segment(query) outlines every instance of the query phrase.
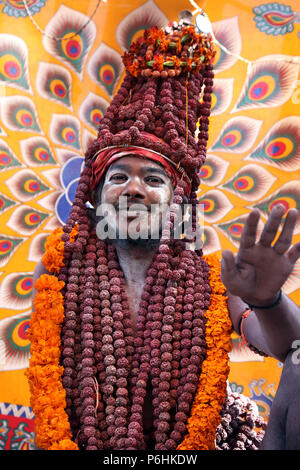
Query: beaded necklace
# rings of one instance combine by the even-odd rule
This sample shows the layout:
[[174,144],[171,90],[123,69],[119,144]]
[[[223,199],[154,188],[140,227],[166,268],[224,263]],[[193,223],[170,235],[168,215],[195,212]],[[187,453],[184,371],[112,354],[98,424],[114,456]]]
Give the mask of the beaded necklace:
[[[154,286],[154,267],[149,268],[137,321],[137,334],[134,340],[126,296],[120,294],[125,279],[120,272],[113,247],[105,248],[105,243],[97,239],[93,234],[87,247],[95,247],[88,253],[108,254],[106,266],[103,256],[98,258],[98,273],[102,289],[96,299],[90,284],[95,275],[91,261],[96,265],[94,256],[89,256],[83,269],[88,271],[87,282],[80,298],[83,302],[80,334],[77,316],[69,309],[75,306],[74,286],[78,256],[70,264],[69,288],[65,292],[65,318],[63,319],[64,301],[62,293],[66,285],[54,275],[42,275],[36,284],[37,294],[34,303],[30,336],[32,342],[30,367],[27,372],[31,390],[31,402],[36,418],[36,440],[39,447],[51,449],[145,448],[142,417],[147,381],[151,372],[154,414],[156,449],[213,449],[216,429],[221,420],[220,412],[226,396],[226,381],[228,374],[228,355],[231,345],[230,337],[231,325],[226,307],[225,289],[220,280],[220,266],[216,257],[208,256],[203,260],[187,250],[186,257],[191,267],[186,279],[178,283],[175,300],[176,310],[172,305],[176,288],[168,286],[163,300],[159,293],[166,281],[159,276]],[[62,261],[61,229],[57,229],[48,239],[43,262],[50,272],[59,272]],[[195,266],[205,268],[209,277],[210,289],[203,295],[203,286],[192,268],[193,259],[197,259]],[[74,347],[76,335],[81,337],[81,353]],[[158,262],[167,262],[157,254],[153,265],[162,269]],[[201,308],[203,297],[207,298],[205,319]],[[178,309],[183,293],[186,303],[181,313]],[[177,401],[177,411],[172,421],[170,411]],[[76,226],[70,234],[70,243],[75,242]],[[75,379],[74,368],[76,364],[82,368]],[[191,311],[192,291],[194,292],[194,317]],[[107,301],[108,291],[112,299],[110,310]],[[147,313],[150,292],[155,293],[152,297]],[[72,440],[71,424],[76,433]],[[123,318],[119,309],[123,301]],[[184,267],[182,261],[178,269]]]

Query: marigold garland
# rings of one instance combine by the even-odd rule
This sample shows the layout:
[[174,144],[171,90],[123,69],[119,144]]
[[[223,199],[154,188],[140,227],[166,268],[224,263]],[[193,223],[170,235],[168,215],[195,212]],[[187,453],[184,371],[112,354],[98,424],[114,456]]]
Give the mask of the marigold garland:
[[[63,367],[59,365],[61,350],[61,326],[64,315],[64,300],[61,291],[65,283],[58,280],[55,275],[42,274],[34,285],[37,291],[34,300],[34,310],[31,317],[31,324],[28,334],[31,344],[30,350],[31,354],[30,365],[25,373],[29,382],[31,397],[31,405],[35,415],[36,437],[37,447],[48,450],[78,450],[78,446],[71,440],[71,432],[68,417],[65,411],[66,406],[65,393],[61,380],[63,371]],[[61,241],[62,229],[57,229],[47,238],[45,254],[41,260],[49,272],[58,272],[63,264],[63,242]],[[74,242],[77,231],[75,226],[70,235],[70,240]]]
[[187,427],[188,433],[181,444],[177,448],[177,450],[211,450],[215,449],[215,443],[216,429],[221,421],[220,413],[226,397],[226,384],[229,372],[229,359],[228,355],[231,350],[232,345],[231,341],[232,325],[228,311],[225,293],[226,289],[221,280],[220,275],[220,262],[216,255],[208,255],[205,259],[210,268],[210,283],[212,291],[210,301],[210,306],[205,315],[207,319],[206,330],[207,355],[204,361],[198,387]]
[[[56,228],[52,233],[47,239],[45,245],[45,252],[42,258],[42,263],[50,273],[59,272],[59,269],[63,266],[64,250],[64,243],[61,238],[63,233],[62,228]],[[74,242],[76,236],[78,232],[78,226],[75,226],[72,230],[70,234],[70,242]]]
[[[35,414],[36,430],[36,442],[38,447],[49,450],[78,450],[77,444],[72,441],[70,426],[66,411],[65,391],[61,382],[63,369],[59,364],[61,349],[61,328],[64,312],[64,300],[61,291],[65,283],[51,275],[43,274],[36,282],[35,286],[37,291],[34,301],[34,312],[32,313],[31,326],[28,334],[31,341],[31,354],[30,365],[26,373],[29,381],[31,396],[31,405]],[[220,412],[226,397],[226,382],[229,374],[228,355],[231,349],[231,337],[232,327],[228,312],[225,294],[225,288],[220,278],[220,262],[215,255],[204,257],[210,268],[211,302],[206,314],[207,321],[206,328],[207,355],[203,365],[198,387],[187,426],[188,434],[176,450],[211,450],[215,448],[215,441],[216,429],[221,420]],[[63,263],[63,249],[61,239],[62,229],[56,229],[48,238],[43,263],[49,271],[58,273]],[[74,227],[70,235],[70,240],[74,241],[79,228]]]

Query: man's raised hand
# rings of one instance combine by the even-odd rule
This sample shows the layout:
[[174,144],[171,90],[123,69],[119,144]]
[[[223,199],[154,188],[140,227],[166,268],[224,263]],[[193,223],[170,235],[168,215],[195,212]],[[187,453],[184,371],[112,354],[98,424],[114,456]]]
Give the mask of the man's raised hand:
[[259,211],[255,208],[247,218],[243,230],[239,250],[235,256],[230,250],[223,250],[222,268],[221,273],[223,282],[230,293],[241,298],[249,304],[265,306],[273,303],[276,299],[281,288],[291,273],[297,260],[300,256],[300,242],[291,246],[294,231],[299,211],[292,209],[288,211],[281,230],[277,239],[275,239],[285,211],[283,205],[277,204],[272,210],[258,240],[257,231],[259,217]]

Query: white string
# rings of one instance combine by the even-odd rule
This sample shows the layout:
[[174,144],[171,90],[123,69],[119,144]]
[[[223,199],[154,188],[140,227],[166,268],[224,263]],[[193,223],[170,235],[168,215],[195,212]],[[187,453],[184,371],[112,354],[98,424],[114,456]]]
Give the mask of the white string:
[[[218,45],[226,54],[236,57],[239,60],[244,62],[248,64],[247,71],[248,75],[249,73],[252,65],[256,61],[251,61],[245,58],[238,54],[234,53],[230,51],[222,44],[217,40],[212,30],[211,31],[210,33],[211,35],[214,43]],[[194,16],[198,13],[202,14],[205,17],[209,20],[208,16],[201,7],[200,8],[194,0],[190,0],[191,5],[196,9],[192,12],[193,16]],[[297,65],[300,65],[300,58],[295,56],[295,57],[289,60],[288,60],[284,58],[280,58],[274,59],[276,61],[289,63]]]
[[[85,24],[76,32],[73,35],[66,38],[62,37],[56,37],[49,35],[43,30],[41,29],[34,19],[28,7],[27,2],[26,0],[22,0],[27,14],[31,21],[39,32],[49,38],[56,41],[60,41],[69,40],[74,37],[78,35],[81,31],[83,31],[93,18],[95,15],[100,5],[101,1],[101,0],[98,0],[98,2],[94,11]],[[105,4],[107,0],[102,0]]]

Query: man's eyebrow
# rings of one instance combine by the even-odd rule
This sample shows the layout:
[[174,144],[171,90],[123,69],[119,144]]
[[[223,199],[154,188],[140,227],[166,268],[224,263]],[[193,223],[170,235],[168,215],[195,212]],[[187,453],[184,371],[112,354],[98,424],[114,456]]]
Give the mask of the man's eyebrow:
[[161,168],[153,167],[147,167],[143,168],[143,171],[148,172],[150,172],[163,175],[163,176],[168,177],[168,176],[165,171]]
[[[165,171],[161,168],[160,168],[149,166],[142,168],[142,171],[145,173],[149,172],[164,175],[162,176],[168,177],[168,176]],[[116,163],[115,165],[111,166],[110,171],[119,170],[129,171],[131,167],[129,165],[121,163]]]
[[117,164],[112,165],[109,170],[113,171],[114,170],[121,170],[128,171],[130,168],[130,166],[125,164],[119,163],[115,163]]

